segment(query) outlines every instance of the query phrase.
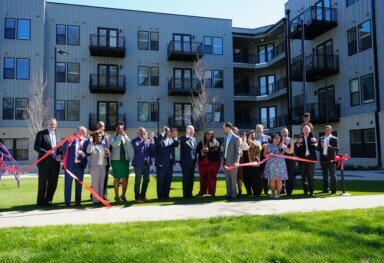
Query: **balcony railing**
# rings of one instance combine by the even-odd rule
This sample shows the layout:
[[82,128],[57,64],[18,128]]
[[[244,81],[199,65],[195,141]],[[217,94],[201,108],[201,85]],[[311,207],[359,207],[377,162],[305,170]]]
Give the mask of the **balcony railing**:
[[169,44],[167,49],[168,59],[168,60],[179,61],[192,61],[196,60],[197,56],[199,58],[203,57],[204,53],[203,52],[203,46],[201,42],[188,42],[178,41],[172,40]]
[[121,58],[125,57],[126,48],[125,45],[125,37],[123,36],[114,37],[112,36],[101,35],[91,34],[90,37],[90,42],[89,46],[90,54],[93,56],[117,57],[121,57]]
[[235,63],[256,64],[267,63],[280,55],[286,51],[286,47],[284,42],[282,42],[277,45],[271,50],[267,51],[265,55],[266,56],[261,59],[260,60],[260,55],[257,53],[251,54],[253,53],[235,53],[233,54]]
[[337,9],[333,8],[312,6],[307,9],[301,14],[290,22],[290,38],[295,39],[301,39],[301,22],[303,19],[304,25],[304,34],[306,40],[311,40],[317,37],[331,29],[337,26]]
[[92,74],[90,75],[90,79],[89,88],[91,93],[98,93],[119,94],[124,94],[126,90],[126,83],[125,76],[123,75],[112,75],[96,74]]
[[192,95],[196,95],[199,93],[200,89],[200,83],[198,79],[192,78],[180,78],[172,77],[168,82],[168,95],[185,96]]
[[267,119],[252,119],[240,121],[235,121],[235,126],[239,128],[240,129],[252,129],[254,130],[258,124],[262,124],[266,129],[272,129],[277,128],[284,127],[288,125],[287,119],[287,115],[280,115],[282,116],[278,116]]
[[200,126],[201,126],[198,121],[193,120],[192,116],[187,118],[180,116],[171,115],[168,119],[168,126],[172,128],[176,128],[179,130],[184,131],[188,125],[193,125],[195,129],[196,130],[200,130]]
[[304,106],[302,105],[291,108],[292,120],[292,124],[301,124],[303,119],[303,115],[307,112],[311,114],[311,123],[316,124],[323,124],[333,122],[338,122],[340,119],[340,104],[332,102],[333,103],[308,103],[304,113]]
[[126,125],[126,115],[124,114],[111,115],[95,114],[91,114],[93,113],[89,114],[89,124],[88,126],[90,130],[96,130],[97,128],[97,123],[102,120],[105,124],[105,130],[110,131],[115,131],[115,127],[118,122],[122,122]]
[[234,92],[235,96],[266,96],[271,95],[277,92],[286,88],[287,88],[288,83],[286,78],[282,78],[270,84],[263,87],[259,86],[239,85],[234,84],[235,90]]
[[[311,82],[316,81],[325,77],[340,73],[339,72],[339,56],[331,54],[314,54],[316,53],[306,56],[306,81]],[[291,68],[291,81],[303,81],[302,66],[302,59],[300,55],[292,59]]]

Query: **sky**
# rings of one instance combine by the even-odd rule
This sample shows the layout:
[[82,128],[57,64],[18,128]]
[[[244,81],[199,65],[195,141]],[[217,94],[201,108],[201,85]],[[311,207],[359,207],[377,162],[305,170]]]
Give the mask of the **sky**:
[[234,27],[254,28],[274,23],[284,17],[284,4],[288,0],[108,0],[48,0],[48,2],[55,2],[86,5],[137,10],[189,15],[231,19]]

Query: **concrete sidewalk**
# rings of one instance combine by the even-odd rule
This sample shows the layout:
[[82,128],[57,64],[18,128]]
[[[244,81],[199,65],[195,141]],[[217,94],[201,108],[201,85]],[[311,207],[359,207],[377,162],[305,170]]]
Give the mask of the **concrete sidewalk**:
[[24,212],[17,211],[0,213],[0,228],[27,226],[36,226],[59,225],[72,224],[76,225],[93,223],[96,224],[126,222],[132,222],[174,220],[206,218],[228,216],[257,215],[267,215],[300,212],[326,211],[343,209],[374,208],[384,206],[384,195],[377,195],[373,196],[345,196],[325,198],[317,198],[282,200],[250,201],[246,202],[221,202],[204,204],[149,206],[117,207],[107,208],[71,209],[50,210],[46,211],[39,210]]

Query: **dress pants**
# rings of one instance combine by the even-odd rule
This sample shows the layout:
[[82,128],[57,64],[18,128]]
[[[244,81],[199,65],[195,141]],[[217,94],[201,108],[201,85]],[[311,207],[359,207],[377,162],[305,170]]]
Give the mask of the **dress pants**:
[[331,191],[332,193],[336,193],[337,189],[337,182],[336,171],[336,167],[334,162],[325,161],[321,161],[321,166],[323,178],[323,191],[329,192],[329,176],[331,179]]
[[53,201],[53,197],[57,187],[58,179],[60,168],[60,163],[55,160],[49,156],[38,165],[38,186],[37,201],[37,205],[42,206]]
[[[65,185],[64,192],[65,202],[66,204],[70,204],[71,200],[72,187],[72,183],[74,179],[66,172],[65,173]],[[83,181],[84,173],[84,166],[80,164],[73,164],[73,166],[69,166],[67,169],[77,176],[79,180]],[[76,205],[81,203],[82,185],[81,184],[76,182],[75,189],[75,201]]]
[[288,175],[288,179],[285,182],[286,191],[287,195],[291,195],[293,191],[295,183],[296,183],[296,177],[294,172],[295,162],[292,160],[285,160],[286,162],[287,171]]
[[[150,182],[150,168],[148,164],[145,163],[139,166],[134,166],[135,176],[135,184],[134,186],[135,200],[146,198],[146,194],[149,182]],[[141,180],[142,184],[141,191],[140,190]]]
[[190,165],[183,164],[184,165],[181,165],[182,173],[182,177],[183,197],[186,198],[191,198],[193,197],[193,193],[194,177],[195,166],[194,164]]
[[226,186],[226,197],[235,199],[236,198],[237,182],[237,168],[234,169],[230,171],[225,170]]
[[169,198],[170,188],[172,180],[173,169],[173,165],[174,164],[170,163],[166,165],[158,165],[156,166],[157,174],[157,193],[158,199],[167,199]]
[[308,194],[308,192],[311,194],[313,194],[314,190],[314,176],[315,164],[313,163],[307,163],[303,162],[301,165],[301,173],[303,186],[304,194]]
[[262,187],[261,168],[259,167],[253,167],[249,166],[251,167],[244,167],[243,175],[244,179],[244,183],[247,193],[247,195],[253,195],[260,196],[260,195],[262,191]]
[[[105,177],[106,177],[105,173],[106,173],[105,165],[96,165],[90,167],[90,172],[92,181],[91,186],[92,184],[92,188],[99,196],[103,198]],[[97,200],[92,194],[92,202],[97,203],[101,202],[98,200]]]

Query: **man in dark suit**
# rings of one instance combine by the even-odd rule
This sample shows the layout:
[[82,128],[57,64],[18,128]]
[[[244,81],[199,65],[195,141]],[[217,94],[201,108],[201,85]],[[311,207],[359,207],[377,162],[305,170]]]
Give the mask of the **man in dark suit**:
[[337,186],[336,167],[334,162],[334,158],[338,153],[339,147],[338,142],[338,138],[332,135],[332,126],[328,125],[325,128],[325,135],[319,139],[320,143],[318,146],[318,149],[320,153],[320,161],[322,170],[323,180],[323,193],[329,193],[329,176],[331,179],[331,194],[335,194],[337,190]]
[[[53,197],[57,187],[58,179],[60,168],[60,163],[62,154],[60,150],[56,150],[54,153],[43,160],[38,164],[38,185],[37,202],[37,206],[41,207],[46,206],[52,206]],[[38,154],[38,158],[40,158],[53,148],[60,142],[61,138],[60,134],[56,132],[57,124],[56,119],[52,119],[48,121],[48,128],[37,133],[34,145],[34,149]]]
[[183,197],[189,199],[193,197],[194,174],[196,162],[196,149],[197,145],[196,140],[193,136],[195,131],[194,127],[191,125],[186,126],[186,134],[179,138],[180,146],[180,164],[182,171]]
[[[265,134],[264,133],[264,126],[260,124],[259,124],[257,125],[256,126],[256,139],[262,146],[266,144],[271,143],[271,137]],[[262,185],[264,192],[264,194],[269,195],[269,184],[268,179],[264,178],[263,174],[265,166],[265,163],[263,163],[260,167],[262,174]],[[264,147],[260,155],[260,161],[264,160],[265,159],[264,154]]]
[[[303,133],[301,137],[300,137],[296,146],[296,156],[313,161],[317,161],[317,156],[316,152],[317,146],[317,140],[315,136],[311,133],[311,129],[308,125],[304,125],[302,131]],[[301,174],[303,186],[304,194],[308,196],[308,192],[313,197],[314,191],[314,177],[315,163],[311,162],[301,162],[300,165]]]
[[172,181],[173,167],[175,163],[175,148],[179,146],[179,142],[177,138],[177,130],[173,129],[171,134],[170,127],[164,127],[162,133],[155,137],[156,154],[156,158],[155,162],[157,174],[157,196],[160,201],[169,199],[170,186]]

